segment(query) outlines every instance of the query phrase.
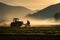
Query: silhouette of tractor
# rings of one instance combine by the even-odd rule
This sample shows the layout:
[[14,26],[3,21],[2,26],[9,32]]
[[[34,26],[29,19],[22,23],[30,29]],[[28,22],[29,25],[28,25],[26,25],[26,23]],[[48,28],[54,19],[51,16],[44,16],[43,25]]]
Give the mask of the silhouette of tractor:
[[10,26],[13,27],[21,27],[23,24],[23,22],[18,20],[20,19],[18,18],[13,18],[13,22],[11,22]]

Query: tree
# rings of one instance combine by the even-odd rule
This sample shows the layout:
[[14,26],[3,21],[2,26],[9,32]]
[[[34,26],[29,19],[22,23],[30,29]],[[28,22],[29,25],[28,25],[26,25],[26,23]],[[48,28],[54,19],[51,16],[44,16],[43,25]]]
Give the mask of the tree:
[[60,13],[56,13],[54,16],[54,18],[57,22],[58,21],[60,20]]

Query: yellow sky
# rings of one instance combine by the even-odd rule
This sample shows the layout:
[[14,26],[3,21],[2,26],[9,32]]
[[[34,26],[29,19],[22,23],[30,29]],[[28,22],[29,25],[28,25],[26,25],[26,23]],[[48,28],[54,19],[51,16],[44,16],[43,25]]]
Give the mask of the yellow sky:
[[[0,0],[0,2],[3,2],[10,5],[17,6],[24,6],[32,10],[34,10],[39,9],[39,10],[44,8],[50,5],[60,3],[60,0]],[[30,21],[34,23],[33,24],[35,23],[36,24],[44,24],[48,23],[49,24],[53,24],[51,23],[50,22],[50,21],[45,20],[47,21],[42,21],[38,20],[40,21],[36,21],[32,20],[34,21]],[[22,17],[23,21],[27,19],[25,18],[23,19]],[[9,17],[9,19],[10,19],[10,18]],[[9,20],[9,22],[10,22],[10,21]],[[7,23],[8,23],[8,22],[7,21]]]
[[33,10],[40,9],[42,9],[48,6],[53,4],[60,3],[60,0],[0,0],[0,2],[3,2],[11,5],[18,6],[24,6]]

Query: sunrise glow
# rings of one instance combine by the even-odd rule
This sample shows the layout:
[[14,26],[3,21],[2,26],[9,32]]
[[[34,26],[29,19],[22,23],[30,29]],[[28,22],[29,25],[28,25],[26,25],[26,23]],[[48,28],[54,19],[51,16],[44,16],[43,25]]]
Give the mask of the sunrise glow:
[[17,6],[24,6],[32,10],[41,9],[42,9],[48,6],[53,4],[60,3],[60,0],[16,0],[18,1],[14,0],[0,0],[0,1],[10,5]]
[[[43,9],[51,5],[55,4],[60,3],[60,0],[18,0],[16,1],[16,0],[0,0],[0,2],[2,2],[8,4],[8,5],[12,5],[12,6],[23,6],[31,10],[40,10]],[[26,20],[29,20],[31,22],[32,25],[55,25],[55,24],[59,25],[60,23],[56,23],[54,21],[50,21],[46,19],[46,20],[34,20],[33,18],[32,20],[29,19],[24,17],[24,14],[21,13],[21,14],[14,14],[17,13],[17,12],[15,12],[16,10],[14,12],[8,12],[8,14],[5,14],[6,18],[8,21],[5,22],[6,24],[10,24],[12,22],[12,20],[14,17],[16,17],[20,19],[20,21],[23,21],[24,23],[26,23]],[[19,12],[18,12],[19,13]],[[29,14],[29,13],[28,13]],[[14,15],[14,16],[13,16]]]

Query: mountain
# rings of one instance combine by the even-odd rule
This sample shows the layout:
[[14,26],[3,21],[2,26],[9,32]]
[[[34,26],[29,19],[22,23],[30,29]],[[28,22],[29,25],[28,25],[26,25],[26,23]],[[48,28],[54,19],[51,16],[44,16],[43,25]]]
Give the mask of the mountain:
[[12,18],[17,17],[19,18],[24,16],[33,11],[31,11],[31,10],[25,7],[21,6],[13,6],[0,2],[0,21],[2,19],[3,20]]
[[52,5],[51,5],[43,9],[36,12],[32,14],[28,14],[27,17],[38,19],[45,19],[54,18],[52,17],[56,14],[54,13],[60,13],[60,3]]

